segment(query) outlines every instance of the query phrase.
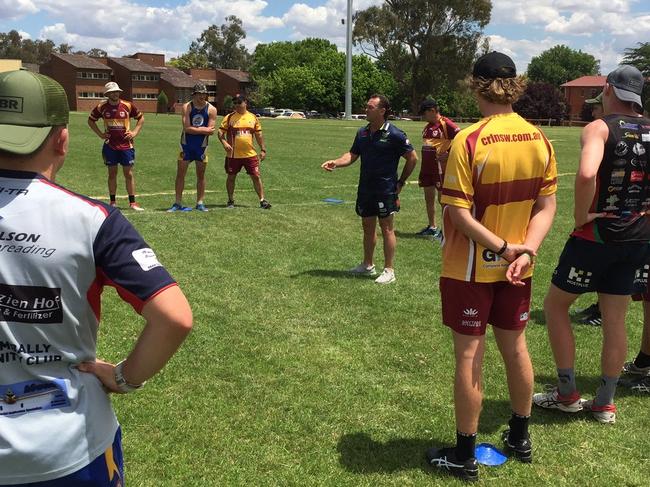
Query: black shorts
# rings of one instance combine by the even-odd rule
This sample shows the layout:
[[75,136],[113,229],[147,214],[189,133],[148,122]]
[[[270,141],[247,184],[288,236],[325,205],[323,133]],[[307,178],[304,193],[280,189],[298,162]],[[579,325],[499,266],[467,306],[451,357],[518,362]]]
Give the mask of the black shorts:
[[645,242],[601,243],[593,242],[571,236],[566,243],[552,277],[552,283],[561,290],[574,294],[581,294],[589,292],[597,292],[616,295],[630,295],[639,291],[637,271],[642,268],[647,259],[649,246]]
[[376,216],[380,218],[385,218],[400,210],[400,202],[397,194],[393,193],[378,195],[360,193],[357,195],[356,206],[356,213],[361,217],[371,217]]

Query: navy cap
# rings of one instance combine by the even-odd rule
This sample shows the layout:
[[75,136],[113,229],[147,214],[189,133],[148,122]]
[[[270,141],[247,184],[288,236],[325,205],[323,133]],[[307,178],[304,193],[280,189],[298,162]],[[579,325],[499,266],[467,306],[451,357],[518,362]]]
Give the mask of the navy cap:
[[426,100],[422,101],[419,107],[419,114],[423,114],[426,111],[432,109],[438,110],[438,105],[436,101],[432,99],[424,99]]

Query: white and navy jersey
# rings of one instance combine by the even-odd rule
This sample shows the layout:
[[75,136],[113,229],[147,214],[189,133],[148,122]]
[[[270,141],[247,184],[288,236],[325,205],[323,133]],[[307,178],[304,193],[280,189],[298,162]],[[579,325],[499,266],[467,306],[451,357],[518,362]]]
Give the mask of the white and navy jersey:
[[106,450],[112,442],[118,425],[108,397],[96,376],[79,372],[74,365],[95,359],[97,332],[100,319],[102,290],[105,285],[116,287],[118,294],[139,312],[148,300],[175,283],[143,239],[120,212],[103,203],[73,193],[34,173],[0,170],[0,485],[28,483],[62,477],[82,468]]

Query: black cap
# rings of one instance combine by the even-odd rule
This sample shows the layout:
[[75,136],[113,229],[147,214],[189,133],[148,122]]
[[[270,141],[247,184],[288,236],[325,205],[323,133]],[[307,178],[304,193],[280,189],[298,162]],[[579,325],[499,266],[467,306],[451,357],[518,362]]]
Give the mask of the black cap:
[[235,104],[239,104],[245,102],[247,102],[245,95],[241,94],[236,94],[233,98],[233,103]]
[[423,114],[426,111],[432,109],[438,110],[438,105],[436,101],[432,99],[424,99],[426,100],[422,101],[419,107],[419,114]]
[[485,79],[508,78],[512,78],[516,77],[516,66],[510,57],[502,53],[492,51],[478,59],[474,65],[472,75],[476,78],[480,77]]
[[636,67],[629,65],[623,65],[609,73],[606,80],[609,85],[613,87],[615,95],[619,100],[632,102],[642,107],[641,95],[643,90],[644,80],[642,73]]

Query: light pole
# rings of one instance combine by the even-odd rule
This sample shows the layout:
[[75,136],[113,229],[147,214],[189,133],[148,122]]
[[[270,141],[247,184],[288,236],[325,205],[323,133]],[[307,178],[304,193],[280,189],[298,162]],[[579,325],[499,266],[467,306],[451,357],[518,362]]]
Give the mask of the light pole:
[[345,100],[345,120],[351,120],[352,110],[352,0],[347,0],[347,21],[346,28],[347,26],[346,43],[346,77]]

